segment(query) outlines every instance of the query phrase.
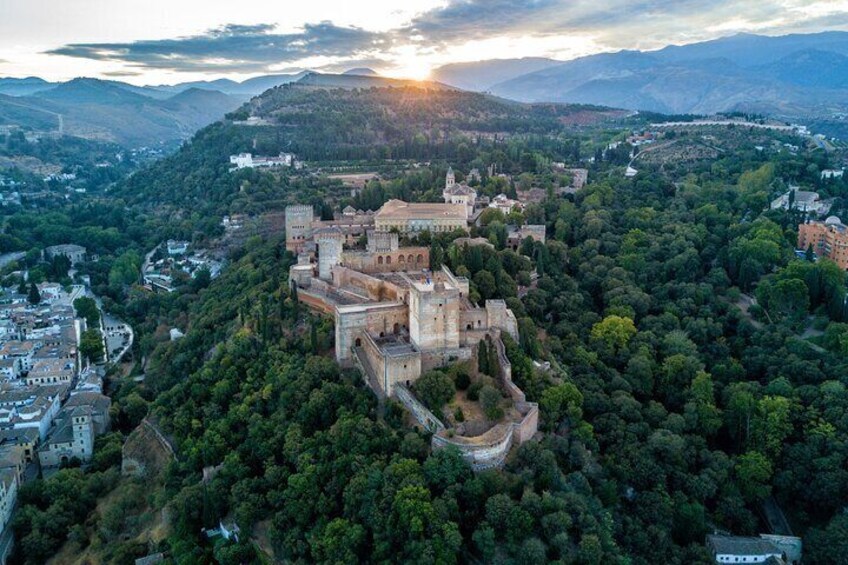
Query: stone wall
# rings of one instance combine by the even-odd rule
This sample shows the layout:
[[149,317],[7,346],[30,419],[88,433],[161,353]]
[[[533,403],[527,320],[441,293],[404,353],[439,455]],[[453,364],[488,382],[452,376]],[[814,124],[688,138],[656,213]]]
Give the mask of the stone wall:
[[513,443],[513,426],[509,424],[498,424],[481,436],[469,438],[460,436],[452,436],[450,430],[441,431],[434,435],[431,442],[433,449],[437,449],[452,446],[458,449],[463,456],[471,465],[474,470],[477,471],[502,466]]
[[442,421],[416,399],[412,393],[404,385],[397,385],[395,388],[395,396],[410,412],[422,427],[433,433],[438,433],[446,429]]
[[514,314],[506,305],[505,301],[501,300],[487,300],[485,304],[485,308],[488,314],[488,319],[490,328],[494,328],[507,332],[516,342],[519,338],[518,333],[517,321]]
[[387,335],[400,332],[404,327],[408,327],[408,309],[405,304],[397,302],[384,302],[371,304],[361,304],[346,306],[336,306],[335,313],[336,357],[338,362],[344,366],[349,366],[351,359],[351,348],[357,345],[362,347],[362,333],[366,332],[375,335]]
[[419,352],[410,347],[405,351],[386,351],[368,332],[364,332],[358,336],[361,344],[361,349],[374,373],[373,381],[381,390],[385,396],[393,396],[397,385],[402,384],[409,385],[419,378],[422,373],[421,364],[421,356]]
[[483,308],[473,308],[462,310],[460,317],[460,332],[465,331],[478,330],[483,331],[488,330],[489,325],[488,320],[488,311]]
[[176,455],[170,443],[160,431],[154,422],[144,418],[141,423],[127,438],[122,448],[122,460],[121,471],[123,475],[140,477],[155,476],[162,472],[169,463],[176,460]]
[[365,273],[377,273],[411,271],[417,271],[429,268],[429,248],[423,247],[406,247],[391,251],[370,252],[356,251],[342,253],[341,262],[344,266]]
[[405,293],[395,285],[391,283],[351,269],[343,266],[337,266],[332,269],[332,278],[336,288],[349,287],[361,290],[363,294],[372,300],[379,301],[399,301],[404,297]]

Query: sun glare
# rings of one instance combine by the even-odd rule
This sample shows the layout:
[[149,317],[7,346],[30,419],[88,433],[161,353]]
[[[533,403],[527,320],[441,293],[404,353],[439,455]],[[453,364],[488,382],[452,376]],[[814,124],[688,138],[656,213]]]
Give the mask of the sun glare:
[[430,64],[424,59],[413,56],[399,60],[397,65],[390,74],[399,78],[404,78],[416,80],[425,80],[430,77],[431,68]]

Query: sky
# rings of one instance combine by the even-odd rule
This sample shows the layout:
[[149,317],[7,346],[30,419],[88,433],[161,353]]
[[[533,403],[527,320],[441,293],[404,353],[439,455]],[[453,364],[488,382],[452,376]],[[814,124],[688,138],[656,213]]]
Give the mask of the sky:
[[136,84],[163,84],[223,77],[240,80],[263,74],[294,72],[303,68],[335,73],[354,67],[368,67],[390,76],[421,79],[439,65],[488,59],[539,56],[565,60],[594,53],[627,49],[651,50],[671,44],[685,44],[743,32],[775,35],[848,29],[848,0],[300,0],[23,0],[0,0],[0,76],[38,76],[50,80],[66,80],[79,76],[117,79]]

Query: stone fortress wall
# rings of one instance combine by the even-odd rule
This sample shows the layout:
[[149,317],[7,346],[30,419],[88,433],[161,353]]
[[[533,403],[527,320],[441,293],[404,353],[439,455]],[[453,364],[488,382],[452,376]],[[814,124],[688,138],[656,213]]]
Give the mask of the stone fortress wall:
[[[512,383],[510,370],[499,335],[503,330],[517,339],[517,321],[503,300],[488,300],[480,307],[468,300],[470,284],[466,278],[455,276],[446,266],[435,272],[429,271],[429,247],[400,247],[398,233],[379,226],[401,222],[400,232],[445,231],[466,223],[465,207],[454,204],[410,204],[391,200],[375,214],[346,213],[332,222],[316,220],[311,206],[291,206],[286,209],[286,249],[298,253],[298,263],[290,268],[290,283],[303,304],[335,319],[335,358],[341,366],[360,368],[367,383],[379,397],[393,396],[402,401],[421,425],[434,432],[433,448],[455,445],[477,470],[502,464],[511,446],[527,440],[535,434],[539,409],[525,401],[523,393]],[[506,422],[497,425],[475,438],[459,435],[422,406],[407,389],[426,371],[459,361],[475,362],[477,343],[486,338],[497,347],[501,365],[500,380],[516,406]],[[355,245],[364,234],[368,240],[365,250],[347,250],[344,245]]]

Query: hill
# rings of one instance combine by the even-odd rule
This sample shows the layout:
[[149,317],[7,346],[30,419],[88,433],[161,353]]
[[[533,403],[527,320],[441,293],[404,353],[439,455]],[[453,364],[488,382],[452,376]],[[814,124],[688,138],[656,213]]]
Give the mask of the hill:
[[[258,170],[229,174],[228,155],[245,151],[271,156],[282,151],[292,152],[308,163],[389,158],[399,160],[421,160],[454,158],[478,140],[561,132],[567,122],[582,123],[605,120],[616,114],[606,109],[559,105],[526,105],[482,94],[443,88],[435,83],[418,83],[414,86],[401,86],[407,82],[348,75],[319,75],[270,90],[248,102],[234,114],[241,120],[250,117],[260,118],[262,126],[240,125],[228,119],[203,129],[177,153],[130,178],[120,191],[129,201],[159,204],[176,204],[197,210],[207,210],[210,216],[243,211],[254,196],[241,190],[241,181],[247,178],[257,187],[260,183]],[[263,211],[268,209],[268,202],[259,202]],[[367,88],[354,88],[363,81]]]
[[354,68],[346,70],[341,74],[349,75],[372,76],[381,76],[377,72],[372,69],[364,67],[357,67],[359,68]]
[[546,58],[531,58],[486,60],[475,62],[446,64],[433,70],[430,75],[433,80],[468,90],[483,91],[489,90],[493,85],[509,80],[518,76],[544,69],[562,62]]
[[169,93],[177,93],[194,88],[198,89],[216,91],[233,96],[244,97],[255,96],[273,87],[299,80],[305,73],[263,75],[239,82],[228,79],[220,79],[209,81],[197,81],[166,85],[153,86],[147,88]]
[[61,121],[66,135],[117,143],[127,146],[138,146],[175,141],[187,138],[200,128],[220,118],[226,113],[238,107],[243,99],[216,92],[192,89],[173,95],[142,87],[137,87],[114,81],[80,78],[23,97],[0,96],[0,116],[4,123],[42,131],[56,131]]
[[9,77],[7,78],[0,78],[0,94],[11,96],[27,96],[53,87],[55,85],[38,77],[14,78]]
[[455,87],[431,81],[419,81],[408,79],[397,79],[376,75],[338,74],[309,72],[297,81],[297,85],[352,89],[379,87],[420,87],[432,89],[442,89],[455,90]]

